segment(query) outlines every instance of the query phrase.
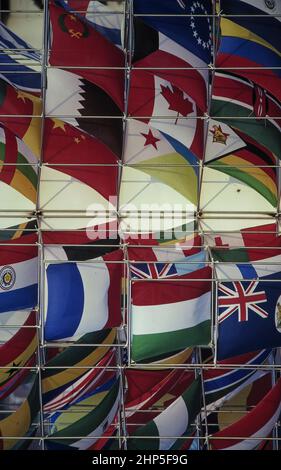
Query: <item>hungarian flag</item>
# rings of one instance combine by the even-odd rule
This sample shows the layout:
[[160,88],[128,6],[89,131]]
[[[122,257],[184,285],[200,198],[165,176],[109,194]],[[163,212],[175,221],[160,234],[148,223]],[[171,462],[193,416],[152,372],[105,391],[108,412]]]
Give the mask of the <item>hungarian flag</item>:
[[12,86],[2,79],[0,77],[0,116],[0,122],[24,142],[37,157],[39,157],[41,149],[41,118],[42,104],[40,98],[25,92]]
[[117,193],[118,159],[116,155],[105,145],[99,140],[62,121],[55,119],[46,119],[44,129],[44,140],[43,155],[44,161],[51,168],[58,172],[64,173],[92,188],[108,200]]
[[155,357],[167,355],[188,347],[200,345],[208,345],[211,339],[210,321],[211,307],[211,268],[205,267],[188,274],[161,279],[151,280],[133,279],[132,284],[132,325],[131,329],[132,339],[132,358],[135,362],[150,361]]
[[190,153],[198,158],[202,158],[203,154],[203,140],[204,124],[202,119],[203,113],[191,95],[169,81],[162,78],[156,74],[153,75],[141,70],[134,69],[131,75],[128,110],[131,117],[138,119],[161,132],[164,136],[178,152],[185,156]]
[[[12,324],[13,326],[18,323],[22,316],[25,320],[17,330],[13,329],[14,334],[0,346],[0,396],[2,400],[5,395],[6,397],[7,387],[10,391],[17,381],[19,374],[22,378],[21,370],[18,367],[24,367],[29,363],[35,352],[37,347],[36,314],[35,310],[30,313],[18,312],[6,314],[7,320],[4,325]],[[3,321],[2,316],[6,315],[1,313],[1,324],[3,327]]]
[[[128,441],[128,448],[131,450],[139,449],[152,450],[175,450],[180,448],[183,443],[181,438],[192,434],[192,426],[196,417],[200,411],[201,407],[201,379],[199,376],[175,401],[162,412],[157,415],[153,420],[145,425],[140,427],[135,431],[133,436]],[[143,436],[149,436],[149,438],[140,439]]]
[[[46,367],[42,372],[42,383],[43,403],[45,404],[56,398],[61,392],[69,387],[73,383],[80,378],[89,370],[99,363],[103,359],[114,344],[116,337],[116,330],[100,330],[102,331],[87,334],[77,341],[74,345],[70,346],[48,361],[46,363]],[[99,346],[89,346],[89,344],[97,345]]]
[[[50,435],[51,439],[50,442],[60,444],[60,439],[56,440],[57,438],[64,437],[64,444],[69,445],[79,450],[85,450],[95,443],[107,430],[114,420],[119,408],[120,402],[120,379],[114,379],[97,389],[93,396],[82,400],[77,408],[70,406],[70,408],[62,413],[55,414]],[[81,411],[83,404],[85,409]],[[78,409],[79,413],[74,414]]]
[[22,140],[21,140],[5,126],[0,127],[0,181],[6,183],[35,204],[36,203],[37,187],[37,171],[38,159]]
[[229,175],[246,184],[257,191],[275,207],[277,203],[277,172],[276,168],[277,162],[277,157],[263,145],[244,133],[219,121],[210,120],[207,141],[205,156],[205,162],[209,167]]
[[[211,436],[211,447],[215,450],[255,450],[271,433],[279,419],[281,408],[281,378],[257,405],[240,420],[228,427]],[[233,435],[236,439],[232,438]]]
[[91,259],[86,262],[71,262],[47,263],[45,284],[46,290],[45,321],[45,339],[50,340],[56,340],[68,338],[78,338],[87,333],[121,325],[121,295],[120,297],[123,253],[121,249],[116,251],[97,258]]
[[[249,353],[221,361],[218,362],[219,367],[217,368],[203,369],[204,391],[207,405],[212,405],[207,408],[211,409],[219,407],[225,401],[240,391],[240,389],[256,380],[258,373],[254,366],[263,364],[269,356],[271,350],[263,350],[257,352]],[[232,364],[239,364],[240,368],[235,368]],[[231,368],[224,368],[229,364]],[[244,370],[241,365],[246,365]],[[252,369],[246,368],[252,365]],[[260,374],[264,374],[262,370]]]
[[[5,416],[0,422],[0,450],[13,450],[19,441],[19,438],[26,436],[30,431],[40,408],[39,395],[39,387],[37,375],[34,375],[34,382],[30,391],[27,397],[16,410]],[[5,437],[15,438],[13,439],[5,439]]]
[[[229,2],[226,0],[221,5],[223,13],[230,16],[226,18],[222,17],[220,23],[221,33],[220,44],[216,60],[216,67],[223,69],[230,68],[232,72],[242,77],[248,78],[258,85],[267,90],[279,99],[281,99],[280,86],[281,73],[280,68],[281,61],[280,54],[280,45],[278,42],[281,28],[278,19],[274,20],[273,16],[264,14],[256,3],[254,6],[247,5],[246,2],[238,2],[233,0]],[[247,15],[243,20],[243,13]],[[272,13],[268,8],[267,13]],[[256,15],[256,17],[251,17],[251,15]],[[234,14],[240,17],[232,16]]]
[[0,251],[0,313],[29,308],[33,308],[37,305],[38,289],[38,258],[37,235],[32,234],[24,237],[22,246],[18,240],[3,242]]
[[[264,104],[260,103],[261,109],[256,106],[257,93],[256,88],[251,82],[228,73],[216,72],[213,87],[211,113],[214,118],[242,132],[248,136],[280,158],[281,156],[281,144],[280,133],[281,127],[280,123],[281,109],[281,103],[265,91]],[[268,116],[266,120],[253,118],[258,118]]]
[[124,85],[125,81],[124,70],[125,61],[123,52],[111,43],[86,21],[75,14],[67,11],[61,7],[56,5],[52,1],[49,7],[52,30],[52,40],[49,63],[53,66],[66,67],[74,67],[73,72],[87,79],[99,87],[112,98],[122,111],[124,104]]
[[48,69],[48,86],[46,94],[46,113],[48,117],[53,118],[56,124],[55,129],[63,128],[60,122],[62,120],[87,133],[104,143],[116,156],[121,157],[122,149],[123,128],[122,115],[121,111],[109,95],[100,87],[84,78],[69,71],[53,68]]

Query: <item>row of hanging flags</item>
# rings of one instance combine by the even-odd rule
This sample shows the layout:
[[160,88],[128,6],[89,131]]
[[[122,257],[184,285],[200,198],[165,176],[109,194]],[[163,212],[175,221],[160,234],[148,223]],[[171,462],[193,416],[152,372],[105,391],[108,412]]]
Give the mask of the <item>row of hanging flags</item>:
[[[13,403],[13,412],[0,415],[0,446],[3,450],[33,448],[32,440],[44,433],[46,449],[190,449],[273,449],[272,438],[281,436],[277,426],[281,409],[281,380],[271,371],[280,360],[281,334],[281,238],[273,215],[278,211],[278,167],[281,154],[280,123],[281,98],[280,93],[281,53],[279,44],[281,1],[245,0],[221,0],[217,18],[210,0],[133,0],[132,50],[124,49],[121,14],[111,14],[109,8],[97,1],[49,1],[50,41],[44,107],[41,90],[40,55],[5,26],[1,25],[0,113],[1,127],[0,210],[19,211],[12,225],[6,217],[1,224],[0,269],[0,390],[1,410]],[[179,228],[171,216],[166,230],[181,228],[182,238],[167,241],[158,227],[148,231],[145,220],[138,233],[132,203],[136,211],[145,203],[185,204],[193,214],[199,204],[201,210],[218,214],[204,225],[208,233],[191,232],[192,220]],[[117,208],[128,232],[137,232],[135,237],[111,237],[111,223],[117,220]],[[93,202],[104,208],[91,226],[96,239],[89,238],[85,211]],[[220,215],[251,210],[265,214],[263,218],[234,218],[227,228]],[[129,81],[125,78],[124,66],[130,69]],[[40,378],[35,366],[41,365]]]

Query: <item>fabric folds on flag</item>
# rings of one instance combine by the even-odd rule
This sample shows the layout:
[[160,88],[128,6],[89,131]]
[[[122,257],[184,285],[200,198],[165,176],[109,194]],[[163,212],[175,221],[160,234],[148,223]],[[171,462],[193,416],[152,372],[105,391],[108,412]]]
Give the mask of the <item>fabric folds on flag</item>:
[[22,245],[16,240],[4,242],[0,249],[0,313],[24,309],[34,308],[37,304],[38,288],[38,260],[37,235],[26,235]]
[[281,345],[280,308],[280,237],[275,237],[275,242],[271,241],[271,249],[255,248],[244,250],[233,250],[232,257],[236,255],[236,264],[228,255],[228,260],[232,260],[232,263],[218,263],[217,275],[220,280],[218,288],[218,358],[222,359],[264,348],[273,348]]
[[99,1],[87,0],[81,0],[77,3],[75,0],[68,1],[68,7],[69,7],[83,16],[88,21],[93,25],[96,30],[114,44],[120,48],[122,44],[122,18],[123,12],[118,13],[116,12],[111,12],[111,7]]
[[[211,447],[215,450],[254,450],[262,441],[254,438],[265,438],[269,436],[273,429],[279,417],[281,409],[281,381],[280,379],[276,384],[257,405],[257,406],[239,421],[213,435],[211,439]],[[230,439],[233,435],[238,439]],[[225,439],[217,439],[222,436]]]
[[[64,444],[69,445],[74,448],[80,450],[86,449],[95,443],[102,434],[105,433],[117,414],[120,402],[120,386],[119,379],[113,381],[112,385],[103,391],[98,389],[96,394],[93,396],[94,402],[90,398],[81,401],[82,408],[79,413],[67,413],[67,410],[62,416],[62,423],[54,422],[51,442],[60,443],[60,440],[56,441],[56,438],[64,436]],[[91,411],[83,410],[83,404],[87,405],[88,402],[96,405]],[[81,436],[80,440],[77,436]],[[79,411],[79,403],[78,408]]]
[[37,157],[39,157],[41,149],[41,116],[42,106],[41,99],[31,94],[21,90],[9,84],[0,77],[0,114],[3,115],[0,119],[1,123],[24,142]]
[[50,55],[50,64],[54,66],[67,67],[68,66],[75,67],[72,71],[92,82],[106,92],[114,100],[117,105],[122,111],[124,104],[124,99],[123,95],[124,89],[124,55],[121,50],[112,44],[87,22],[73,13],[68,12],[63,8],[52,2],[49,7],[53,34]]
[[121,314],[120,295],[122,268],[121,261],[123,257],[123,250],[117,250],[102,257],[93,259],[86,262],[61,262],[47,265],[46,272],[45,339],[50,340],[56,340],[70,338],[77,339],[84,334],[103,329],[119,326],[121,322]]
[[45,121],[44,134],[44,146],[43,150],[44,160],[50,168],[68,175],[94,189],[106,199],[109,200],[110,196],[113,197],[117,192],[118,158],[110,149],[99,140],[80,130],[64,122],[57,119],[48,119]]
[[[211,113],[214,118],[242,132],[267,149],[280,158],[281,154],[281,141],[280,132],[281,128],[279,119],[281,115],[281,104],[279,100],[268,93],[261,88],[257,88],[254,84],[246,80],[227,73],[216,72],[214,80],[214,85],[212,99]],[[264,122],[261,117],[269,116]],[[252,117],[252,119],[247,118]]]
[[[116,337],[116,331],[114,330],[103,330],[85,335],[77,341],[78,346],[70,346],[53,358],[47,361],[46,365],[51,367],[45,368],[42,373],[43,404],[47,403],[55,398],[73,383],[84,375],[86,371],[96,365],[99,361],[103,359],[110,349],[110,345],[114,345]],[[99,346],[89,346],[89,344],[97,345]]]
[[137,362],[150,360],[156,356],[167,355],[188,347],[199,345],[208,345],[211,339],[210,321],[211,303],[211,268],[205,267],[188,274],[162,280],[132,280],[132,359]]
[[0,130],[0,181],[6,183],[35,204],[37,192],[37,170],[38,160],[37,158],[22,140],[21,140],[12,132],[8,128],[3,126]]
[[[7,393],[7,388],[11,393],[11,388],[16,382],[18,377],[22,371],[18,368],[27,365],[30,361],[36,350],[37,346],[36,319],[36,312],[32,311],[22,325],[10,339],[4,343],[0,345],[0,397],[2,400]],[[15,314],[11,313],[12,323],[15,323],[17,318],[25,312],[16,312]]]
[[51,119],[53,116],[53,132],[47,131],[47,136],[55,138],[56,134],[60,129],[64,131],[69,135],[74,134],[75,130],[71,131],[69,127],[66,128],[61,121],[66,122],[97,139],[102,143],[119,158],[121,157],[123,136],[123,130],[122,113],[109,94],[105,92],[102,88],[79,75],[66,70],[55,68],[48,69],[48,86],[46,94],[46,112]]
[[[192,432],[192,425],[201,408],[201,378],[197,378],[185,391],[185,392],[161,413],[150,422],[144,426],[137,429],[134,434],[137,438],[132,437],[128,442],[128,449],[160,450],[179,449],[183,443],[182,437],[189,436]],[[151,438],[141,439],[141,436],[151,436]]]
[[[230,2],[224,1],[222,7],[223,12],[229,12],[230,17],[222,18],[220,23],[221,31],[221,39],[216,61],[216,66],[220,68],[230,68],[232,72],[242,77],[248,78],[258,85],[272,93],[277,99],[281,100],[280,87],[280,69],[281,59],[280,46],[278,39],[281,29],[280,22],[271,15],[267,15],[260,11],[258,5],[248,5],[244,2],[231,1]],[[232,16],[234,12],[238,12],[240,19]],[[249,15],[243,19],[243,14]],[[273,13],[268,9],[266,13]],[[252,18],[251,15],[258,15]]]
[[248,366],[252,366],[254,369],[233,368],[227,369],[223,368],[207,369],[203,371],[204,385],[204,391],[207,405],[212,403],[216,406],[220,405],[222,401],[221,399],[227,398],[230,393],[231,396],[239,391],[243,387],[256,379],[257,373],[253,366],[263,364],[269,356],[271,350],[263,350],[258,352],[241,355],[223,361],[219,361],[219,366],[225,366],[228,364],[236,364]]
[[[134,13],[147,16],[140,16],[144,22],[153,28],[174,41],[208,64],[211,62],[211,51],[212,41],[211,37],[212,27],[212,3],[208,0],[172,2],[169,0],[134,0]],[[190,15],[188,18],[184,15]],[[202,15],[200,17],[194,15]]]
[[[13,85],[25,91],[33,93],[39,94],[41,90],[41,74],[40,55],[30,45],[8,28],[5,24],[1,22],[0,27],[0,44],[2,51],[0,54],[0,74],[7,81]],[[24,58],[25,65],[21,62]],[[37,70],[34,64],[37,63]],[[33,62],[33,66],[28,66]]]
[[[15,412],[11,413],[0,421],[0,450],[12,450],[16,445],[21,443],[18,438],[23,437],[28,433],[40,408],[39,397],[39,388],[38,377],[34,376],[34,382],[27,397],[18,408]],[[14,437],[14,439],[5,439],[5,437]]]

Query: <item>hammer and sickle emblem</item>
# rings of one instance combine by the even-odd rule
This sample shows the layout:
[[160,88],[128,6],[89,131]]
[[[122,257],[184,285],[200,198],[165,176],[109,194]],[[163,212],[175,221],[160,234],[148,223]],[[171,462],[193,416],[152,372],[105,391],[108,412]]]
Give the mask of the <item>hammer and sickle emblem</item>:
[[74,29],[70,29],[69,32],[72,38],[80,39],[81,38],[83,34],[81,32],[73,30]]

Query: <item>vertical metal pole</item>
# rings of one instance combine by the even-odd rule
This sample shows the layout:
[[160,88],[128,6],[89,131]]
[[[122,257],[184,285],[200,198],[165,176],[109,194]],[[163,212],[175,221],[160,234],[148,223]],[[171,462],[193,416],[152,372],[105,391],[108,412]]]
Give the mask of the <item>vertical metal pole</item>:
[[[200,369],[200,373],[202,392],[203,402],[204,416],[205,432],[205,436],[207,448],[207,450],[210,450],[209,434],[208,425],[207,409],[206,404],[205,388],[204,383],[204,379],[202,366]],[[200,347],[198,353],[199,351],[198,357],[200,364],[201,366],[202,364],[202,356],[201,349]]]

